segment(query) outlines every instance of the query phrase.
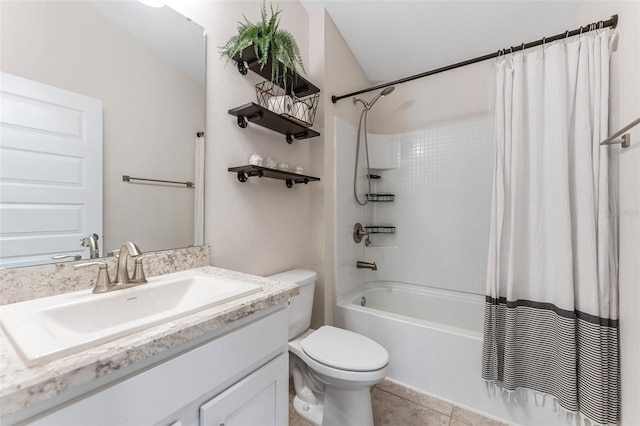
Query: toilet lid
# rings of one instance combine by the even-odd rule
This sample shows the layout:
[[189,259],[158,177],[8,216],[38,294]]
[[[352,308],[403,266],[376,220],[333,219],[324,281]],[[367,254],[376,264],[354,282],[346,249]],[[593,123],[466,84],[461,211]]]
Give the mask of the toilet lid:
[[385,348],[367,337],[350,331],[329,326],[323,326],[300,341],[300,345],[305,353],[316,361],[337,369],[353,371],[374,371],[384,367],[389,362],[389,355]]

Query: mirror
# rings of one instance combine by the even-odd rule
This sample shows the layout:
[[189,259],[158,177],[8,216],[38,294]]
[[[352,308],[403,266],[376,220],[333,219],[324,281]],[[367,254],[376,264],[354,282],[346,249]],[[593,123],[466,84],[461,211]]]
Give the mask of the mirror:
[[[138,178],[178,182],[194,182],[196,154],[197,133],[205,130],[205,38],[203,29],[169,7],[153,8],[136,1],[47,1],[1,2],[0,25],[2,86],[10,80],[5,75],[20,77],[35,87],[51,88],[98,100],[101,105],[101,131],[96,131],[102,144],[95,167],[78,154],[68,154],[64,161],[50,162],[51,154],[27,157],[32,142],[41,138],[45,132],[52,140],[65,139],[65,147],[74,144],[61,129],[66,115],[49,126],[47,132],[5,119],[9,112],[14,115],[28,102],[2,93],[2,140],[8,140],[19,130],[23,132],[10,147],[0,146],[0,158],[3,170],[0,174],[0,266],[12,267],[55,262],[51,257],[62,254],[81,255],[84,260],[89,258],[90,247],[83,247],[82,239],[96,233],[101,257],[126,241],[134,241],[144,252],[194,245],[194,207],[196,190],[180,184],[134,180]],[[54,189],[60,189],[60,182],[40,182],[42,173],[48,169],[62,180],[69,178],[77,186],[87,185],[87,193],[101,201],[97,214],[88,213],[89,209],[59,199]],[[29,200],[16,201],[12,196],[36,188],[48,197],[46,209],[25,208],[42,202]],[[66,106],[63,113],[72,112],[70,122],[81,136],[93,131],[78,108]],[[79,230],[84,225],[101,215],[99,229]],[[26,113],[30,121],[48,108],[48,103],[39,102],[38,114]],[[95,189],[90,188],[87,177],[91,172],[99,177]],[[31,255],[23,248],[30,243],[39,255]],[[123,182],[123,176],[131,176],[131,181]],[[65,240],[66,247],[56,243]]]

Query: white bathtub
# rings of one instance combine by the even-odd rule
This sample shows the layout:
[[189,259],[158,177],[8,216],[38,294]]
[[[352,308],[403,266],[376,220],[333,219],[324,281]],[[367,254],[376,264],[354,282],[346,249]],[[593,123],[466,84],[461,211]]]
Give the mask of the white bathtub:
[[[487,390],[481,377],[482,343],[482,333],[484,309],[484,296],[455,292],[415,285],[392,282],[369,282],[361,285],[339,298],[334,317],[336,326],[348,329],[370,337],[385,347],[390,355],[388,377],[426,393],[462,406],[514,423],[528,425],[566,425],[568,421],[553,411],[553,403],[549,400],[544,408],[536,406],[533,399],[507,402],[506,395],[495,395]],[[362,307],[363,296],[367,302]]]

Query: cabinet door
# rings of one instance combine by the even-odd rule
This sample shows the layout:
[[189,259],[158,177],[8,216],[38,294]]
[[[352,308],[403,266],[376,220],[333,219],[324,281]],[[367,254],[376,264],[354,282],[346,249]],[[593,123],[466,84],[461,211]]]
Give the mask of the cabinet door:
[[284,353],[200,407],[200,426],[273,426],[286,425],[288,421],[288,354]]

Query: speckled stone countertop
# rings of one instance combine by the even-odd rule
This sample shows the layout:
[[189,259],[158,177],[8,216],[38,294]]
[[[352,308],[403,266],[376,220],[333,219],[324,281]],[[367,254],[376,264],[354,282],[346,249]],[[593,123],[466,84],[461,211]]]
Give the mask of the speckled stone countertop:
[[16,412],[37,402],[42,401],[106,375],[113,371],[123,368],[204,335],[232,322],[277,304],[297,294],[298,290],[297,285],[209,266],[196,269],[218,276],[258,284],[263,287],[262,291],[236,300],[188,315],[94,347],[54,361],[30,368],[25,366],[4,333],[0,331],[0,416]]

